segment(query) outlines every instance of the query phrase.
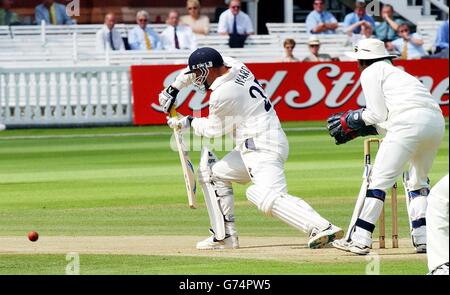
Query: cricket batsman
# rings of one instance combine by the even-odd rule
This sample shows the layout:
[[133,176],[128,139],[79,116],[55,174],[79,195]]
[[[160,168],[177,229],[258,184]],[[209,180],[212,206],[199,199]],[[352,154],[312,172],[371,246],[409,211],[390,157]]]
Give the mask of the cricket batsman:
[[333,115],[328,120],[328,128],[331,136],[335,138],[337,144],[342,144],[358,136],[363,136],[371,134],[381,134],[385,136],[379,148],[368,182],[368,186],[364,203],[348,240],[343,239],[332,242],[334,246],[339,249],[362,255],[369,254],[372,242],[372,234],[383,207],[387,190],[393,186],[397,179],[401,175],[405,164],[409,163],[409,179],[406,184],[407,190],[407,204],[411,230],[412,241],[417,253],[426,252],[426,244],[427,240],[426,223],[427,197],[429,193],[429,182],[427,177],[439,147],[444,135],[445,125],[444,118],[438,103],[434,100],[429,91],[418,79],[393,65],[392,60],[396,56],[388,54],[382,41],[375,39],[360,40],[353,53],[347,53],[351,57],[357,59],[361,73],[360,81],[366,102],[366,107],[358,110],[351,110]]
[[232,58],[224,57],[213,48],[204,47],[196,50],[190,55],[186,72],[180,74],[172,84],[160,93],[159,100],[162,109],[167,113],[174,104],[178,91],[192,83],[198,88],[212,91],[209,102],[209,116],[200,118],[185,116],[180,119],[168,117],[168,125],[172,128],[186,129],[192,127],[196,135],[211,138],[231,134],[237,146],[221,160],[205,147],[202,152],[198,174],[198,179],[203,191],[211,225],[211,237],[197,243],[197,249],[215,249],[238,248],[239,244],[234,215],[234,197],[232,183],[253,183],[246,191],[247,198],[268,216],[275,216],[291,226],[308,234],[309,238],[308,247],[320,249],[335,239],[343,237],[343,230],[333,225],[325,219],[303,200],[288,194],[284,168],[284,163],[288,156],[289,145],[276,113],[263,88],[249,69],[241,62]]

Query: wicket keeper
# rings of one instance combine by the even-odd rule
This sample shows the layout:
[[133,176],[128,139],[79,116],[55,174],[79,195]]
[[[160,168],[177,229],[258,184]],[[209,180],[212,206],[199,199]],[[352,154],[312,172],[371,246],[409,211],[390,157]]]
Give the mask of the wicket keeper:
[[413,245],[418,253],[426,253],[426,220],[427,196],[430,192],[428,177],[429,172],[444,135],[445,123],[439,104],[435,101],[429,91],[417,78],[394,66],[391,60],[397,56],[388,54],[382,41],[375,39],[366,39],[360,41],[353,52],[347,55],[358,60],[361,75],[360,79],[367,107],[333,115],[328,120],[328,128],[331,136],[335,138],[337,144],[342,144],[358,136],[363,136],[371,134],[386,134],[377,153],[371,173],[364,203],[361,212],[354,225],[349,240],[338,240],[332,243],[336,248],[357,254],[364,255],[369,254],[372,243],[372,234],[383,207],[387,190],[393,186],[397,179],[402,173],[404,165],[409,162],[409,180],[406,186],[408,191],[407,203]]

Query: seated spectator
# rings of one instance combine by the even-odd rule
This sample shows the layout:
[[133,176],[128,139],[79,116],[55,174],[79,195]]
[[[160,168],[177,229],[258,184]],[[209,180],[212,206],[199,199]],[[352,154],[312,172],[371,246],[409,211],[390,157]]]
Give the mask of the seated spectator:
[[447,48],[449,48],[449,20],[445,21],[444,21],[437,31],[437,35],[435,43],[435,53],[438,53],[443,50]]
[[42,3],[35,8],[35,15],[36,25],[40,25],[43,20],[46,24],[57,25],[64,25],[75,24],[74,20],[71,19],[67,14],[65,5],[53,1],[55,0],[43,0]]
[[131,50],[144,50],[161,49],[161,43],[158,35],[148,24],[149,19],[149,15],[146,11],[142,11],[137,12],[136,19],[138,26],[129,31],[128,36],[128,41]]
[[324,0],[315,0],[313,3],[314,10],[310,12],[307,16],[306,20],[306,24],[307,32],[311,34],[335,34],[338,23],[335,17],[329,12],[325,11],[325,5]]
[[397,52],[401,54],[401,59],[419,59],[422,57],[427,55],[423,47],[424,42],[422,38],[418,33],[410,34],[410,30],[408,24],[403,24],[399,26],[397,34],[401,37],[397,39],[392,42],[393,47]]
[[296,45],[296,43],[294,39],[291,39],[289,38],[284,40],[283,46],[285,50],[285,55],[281,60],[281,62],[299,62],[300,60],[293,55],[293,51]]
[[197,47],[196,40],[195,36],[190,27],[183,25],[179,25],[179,14],[176,10],[171,10],[168,15],[166,23],[168,24],[168,27],[161,33],[160,37],[162,44],[162,48],[168,50],[177,50],[181,49],[194,51]]
[[352,46],[354,47],[360,40],[365,39],[374,38],[376,37],[374,34],[372,25],[368,22],[364,21],[362,21],[360,34],[352,34],[351,41],[352,39]]
[[[373,32],[372,26],[370,22],[363,20],[361,20],[349,26],[346,31],[347,35],[350,36],[361,35],[362,33],[363,27],[366,28],[370,27],[372,32]],[[355,29],[358,29],[359,33],[354,33]]]
[[328,54],[323,54],[319,53],[321,43],[317,36],[314,35],[310,36],[310,37],[308,41],[308,45],[310,53],[303,61],[306,62],[316,62],[331,61],[332,57]]
[[241,11],[241,0],[231,0],[229,4],[229,8],[220,15],[218,25],[218,33],[222,35],[229,35],[229,46],[232,48],[243,48],[246,38],[250,35],[254,33],[253,25],[249,16],[245,13]]
[[363,21],[368,22],[372,25],[372,28],[375,28],[375,22],[372,17],[366,14],[366,6],[364,0],[358,0],[355,4],[355,8],[354,12],[351,13],[346,15],[344,21],[345,32],[348,34],[350,33],[359,34],[361,30],[361,26],[360,25],[354,26],[353,25],[357,23],[359,23]]
[[210,21],[208,16],[200,14],[201,7],[199,0],[187,0],[186,6],[188,11],[188,15],[180,16],[180,23],[184,24],[189,26],[195,34],[202,35],[207,35],[209,32]]
[[20,25],[20,21],[18,15],[12,11],[11,12],[12,3],[13,5],[13,0],[0,0],[0,26]]
[[105,17],[104,25],[96,34],[96,48],[97,52],[104,52],[108,50],[112,50],[115,51],[119,50],[121,51],[125,50],[125,46],[123,40],[119,31],[114,28],[116,22],[114,13],[108,13]]
[[[381,16],[383,20],[375,29],[376,35],[378,39],[382,40],[385,44],[389,42],[389,43],[398,38],[397,31],[399,26],[405,22],[403,20],[398,18],[397,19],[393,19],[394,11],[393,7],[389,4],[384,4],[381,10]],[[390,47],[388,43],[386,47]]]

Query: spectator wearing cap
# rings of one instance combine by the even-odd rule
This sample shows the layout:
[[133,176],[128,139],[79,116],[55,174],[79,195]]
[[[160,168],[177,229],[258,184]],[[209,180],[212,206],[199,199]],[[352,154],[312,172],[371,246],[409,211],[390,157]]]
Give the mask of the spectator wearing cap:
[[121,51],[125,50],[125,46],[123,40],[119,31],[115,27],[116,20],[114,13],[108,13],[105,17],[104,25],[96,34],[96,48],[97,52],[104,52],[108,50],[117,51]]
[[449,20],[447,20],[442,23],[437,32],[437,34],[435,44],[436,50],[435,48],[435,53],[438,53],[443,50],[449,48]]
[[229,46],[233,48],[240,48],[244,47],[245,39],[250,35],[254,33],[253,25],[249,16],[245,13],[241,11],[241,0],[231,0],[229,4],[229,8],[220,15],[218,25],[218,33],[222,35],[227,35],[230,37],[229,42]]
[[[366,6],[364,0],[358,0],[357,2],[356,0],[354,12],[350,13],[345,16],[344,23],[345,31],[348,35],[350,33],[359,34],[361,30],[361,25],[363,22],[367,22],[371,24],[372,28],[375,28],[375,23],[374,19],[370,16],[366,14]],[[354,24],[359,24],[355,26],[354,25]]]
[[35,16],[36,24],[40,25],[43,20],[46,24],[55,25],[66,25],[75,24],[74,20],[71,19],[67,14],[65,5],[58,3],[53,0],[43,0],[42,3],[35,8]]
[[188,15],[184,15],[180,17],[180,23],[187,25],[191,28],[194,34],[201,35],[207,35],[209,32],[210,24],[210,20],[208,16],[200,14],[201,8],[199,0],[187,0],[186,7],[188,11]]
[[281,62],[299,62],[300,60],[293,55],[293,51],[296,45],[296,43],[294,39],[288,38],[289,39],[285,39],[283,45],[285,51],[285,55],[281,60]]
[[[397,38],[397,31],[399,26],[405,22],[399,18],[394,19],[394,11],[393,6],[389,4],[386,4],[382,6],[381,12],[381,16],[383,20],[379,25],[375,27],[376,37],[386,43],[391,42]],[[389,48],[389,45],[385,46]]]
[[13,4],[13,0],[0,0],[0,25],[2,26],[19,25],[20,21],[18,16],[15,12],[11,11],[11,8]]
[[302,61],[307,62],[319,62],[330,61],[333,59],[332,58],[329,54],[325,54],[319,53],[321,44],[320,41],[317,36],[313,35],[309,37],[308,44],[310,54]]
[[399,35],[399,38],[393,41],[392,44],[394,48],[397,52],[401,54],[401,59],[419,59],[427,55],[423,47],[424,42],[422,38],[419,34],[415,33],[411,34],[409,26],[407,24],[403,24],[399,26],[397,34]]
[[171,10],[168,14],[166,22],[168,26],[160,35],[160,37],[162,44],[162,48],[166,50],[189,50],[194,51],[197,47],[196,38],[190,27],[183,25],[179,25],[179,13],[175,10]]
[[145,11],[141,9],[136,16],[137,26],[132,29],[128,34],[128,41],[131,50],[146,50],[161,49],[161,43],[158,34],[148,25],[149,19],[149,14]]
[[323,0],[315,0],[313,3],[314,10],[310,12],[307,16],[306,20],[306,24],[307,32],[311,34],[335,34],[338,26],[338,22],[331,12],[325,11],[325,4]]

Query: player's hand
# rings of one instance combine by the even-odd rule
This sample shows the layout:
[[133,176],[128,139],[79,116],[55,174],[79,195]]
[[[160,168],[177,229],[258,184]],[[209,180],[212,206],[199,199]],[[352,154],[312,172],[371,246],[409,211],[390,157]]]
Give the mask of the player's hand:
[[170,128],[174,129],[181,129],[181,130],[190,128],[193,117],[191,116],[186,116],[181,118],[173,117],[167,117],[167,123]]
[[344,113],[345,112],[339,112],[341,113],[336,113],[330,116],[327,120],[327,128],[329,132],[330,136],[334,137],[339,134],[342,130],[342,126],[340,120],[340,119]]
[[189,67],[185,68],[187,69],[182,70],[182,72],[177,76],[175,80],[171,85],[175,88],[180,90],[188,86],[193,82],[195,78],[195,74],[193,73],[189,74],[185,74],[189,69]]
[[176,101],[176,97],[179,91],[178,89],[171,86],[170,86],[166,88],[159,94],[159,102],[161,107],[164,112],[165,113],[169,113],[170,110],[175,103]]
[[334,136],[335,142],[335,144],[338,145],[343,144],[359,136],[356,130],[348,133],[346,133],[341,130]]
[[336,134],[341,130],[342,130],[346,133],[356,130],[358,130],[366,125],[362,118],[362,113],[364,109],[359,109],[354,111],[352,110],[346,111],[348,112],[334,114],[327,119],[327,127],[329,131],[331,136],[335,137]]

